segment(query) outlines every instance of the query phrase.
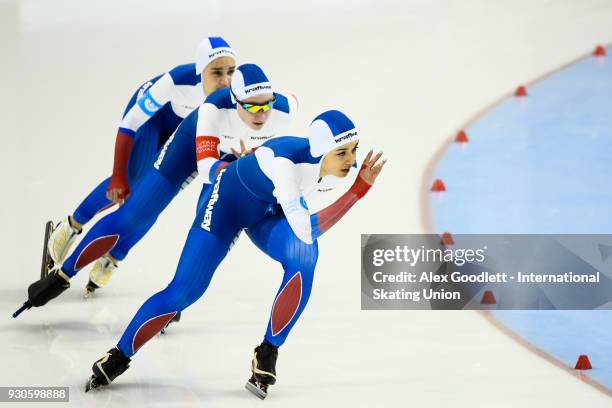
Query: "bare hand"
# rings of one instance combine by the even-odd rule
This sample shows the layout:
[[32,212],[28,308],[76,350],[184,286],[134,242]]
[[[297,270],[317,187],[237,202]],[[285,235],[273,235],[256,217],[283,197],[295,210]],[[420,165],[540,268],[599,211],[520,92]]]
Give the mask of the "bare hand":
[[241,138],[240,141],[240,145],[241,151],[239,152],[237,151],[233,148],[231,148],[231,152],[238,158],[249,154],[253,152],[253,149],[246,149],[244,139]]
[[383,152],[379,152],[373,156],[373,150],[370,150],[366,156],[359,172],[359,177],[361,177],[364,181],[370,185],[373,185],[376,179],[380,173],[387,160],[386,159],[378,162],[382,156]]

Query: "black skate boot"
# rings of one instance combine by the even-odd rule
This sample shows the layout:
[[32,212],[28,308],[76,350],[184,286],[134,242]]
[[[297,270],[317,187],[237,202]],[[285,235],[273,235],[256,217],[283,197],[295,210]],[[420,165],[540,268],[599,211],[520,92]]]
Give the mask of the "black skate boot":
[[245,385],[245,388],[253,393],[261,399],[266,398],[268,386],[273,385],[276,381],[276,372],[275,367],[278,354],[278,348],[264,341],[262,344],[256,347],[252,363],[252,376]]
[[70,287],[70,278],[61,271],[61,269],[57,268],[52,271],[47,275],[39,280],[31,284],[28,288],[28,299],[12,316],[15,318],[24,311],[29,309],[32,307],[39,307],[44,305],[49,301],[55,298]]
[[169,325],[174,322],[179,322],[181,318],[181,311],[180,311],[176,313],[176,314],[166,325],[160,332],[161,335],[165,334],[165,332]]
[[104,356],[95,362],[92,367],[93,374],[87,382],[85,391],[87,392],[95,388],[102,386],[107,386],[117,377],[127,370],[131,361],[131,359],[123,355],[123,354],[118,348],[113,348],[107,352]]
[[60,269],[54,269],[50,274],[28,286],[28,301],[35,307],[43,306],[47,304],[47,302],[59,296],[64,291],[70,287],[70,278]]
[[45,277],[31,284],[28,288],[28,300],[32,306],[37,307],[45,305],[49,301],[55,298],[70,287],[69,277],[62,272],[61,269],[55,269]]

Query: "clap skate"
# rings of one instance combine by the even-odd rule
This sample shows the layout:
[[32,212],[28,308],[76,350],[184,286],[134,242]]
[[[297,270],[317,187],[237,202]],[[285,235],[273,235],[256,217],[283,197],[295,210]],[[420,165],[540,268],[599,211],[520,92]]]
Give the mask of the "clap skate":
[[48,243],[54,228],[53,221],[48,221],[45,226],[45,230],[43,246],[43,250],[41,266],[40,278],[43,279],[54,267],[55,263],[48,250]]
[[64,219],[54,226],[52,221],[48,221],[45,227],[45,235],[43,253],[43,257],[41,269],[41,279],[45,277],[56,265],[61,265],[64,261],[71,247],[74,243],[76,238],[82,231],[72,226],[71,217],[68,216]]
[[268,392],[268,387],[276,382],[276,375],[275,366],[278,355],[278,348],[268,343],[264,342],[262,344],[256,347],[252,363],[252,375],[245,385],[246,389],[254,394],[261,399],[265,399]]
[[89,274],[89,280],[85,288],[84,294],[84,298],[90,298],[96,290],[106,285],[113,273],[118,268],[111,257],[107,255],[97,260]]
[[131,359],[123,355],[123,354],[118,348],[113,348],[107,352],[104,356],[95,362],[92,367],[93,374],[87,381],[85,391],[86,392],[101,386],[107,386],[117,377],[127,370],[131,361]]
[[59,268],[56,268],[43,278],[31,284],[28,288],[28,299],[21,308],[16,311],[13,315],[14,319],[22,312],[33,307],[39,307],[44,305],[49,301],[57,297],[58,296],[70,287],[69,277]]

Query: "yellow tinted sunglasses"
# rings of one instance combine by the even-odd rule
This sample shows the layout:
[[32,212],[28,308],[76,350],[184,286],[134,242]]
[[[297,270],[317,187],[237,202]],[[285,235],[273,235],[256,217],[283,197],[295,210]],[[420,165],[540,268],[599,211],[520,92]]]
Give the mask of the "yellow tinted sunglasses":
[[241,106],[246,110],[251,113],[256,113],[260,111],[261,109],[263,112],[267,112],[273,107],[274,101],[274,100],[271,101],[265,104],[260,105],[244,103],[241,103]]
[[232,91],[232,93],[237,102],[246,110],[251,113],[256,113],[260,111],[267,112],[272,108],[276,100],[276,93],[272,94],[274,95],[273,99],[263,104],[257,104],[247,103],[240,101]]

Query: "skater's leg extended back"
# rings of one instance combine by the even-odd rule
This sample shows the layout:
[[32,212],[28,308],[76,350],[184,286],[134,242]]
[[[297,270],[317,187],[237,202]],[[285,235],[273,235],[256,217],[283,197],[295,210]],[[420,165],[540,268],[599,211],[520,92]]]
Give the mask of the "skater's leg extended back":
[[154,336],[179,312],[193,303],[203,295],[209,284],[217,267],[225,256],[229,246],[229,242],[222,242],[211,233],[193,227],[190,231],[173,280],[165,289],[149,298],[138,311],[119,342],[118,347],[126,356],[130,357],[147,341]]
[[[93,261],[104,255],[115,247],[123,237],[129,236],[135,231],[141,230],[140,238],[154,223],[159,215],[172,199],[180,187],[171,182],[152,168],[134,190],[131,196],[120,209],[108,215],[97,222],[79,244],[71,256],[67,258],[62,269],[68,276],[72,277],[81,269]],[[131,241],[132,246],[137,242]]]

